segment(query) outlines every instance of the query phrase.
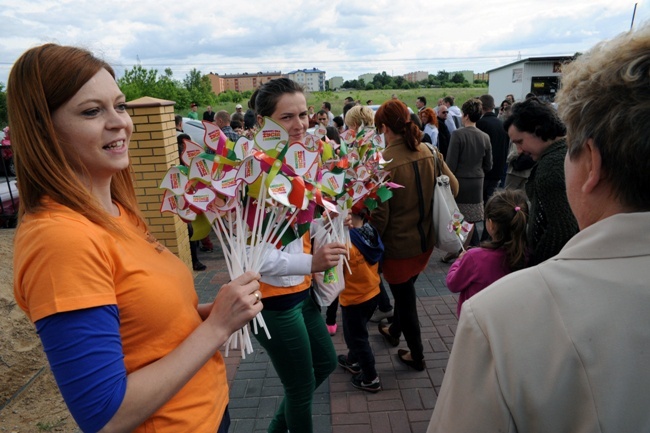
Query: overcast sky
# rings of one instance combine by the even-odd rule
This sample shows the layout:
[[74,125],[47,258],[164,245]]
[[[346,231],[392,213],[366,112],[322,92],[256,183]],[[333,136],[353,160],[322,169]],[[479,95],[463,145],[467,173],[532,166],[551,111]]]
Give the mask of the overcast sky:
[[[155,68],[161,73],[168,67],[173,69],[175,79],[182,80],[191,69],[222,74],[265,71],[281,71],[285,73],[295,69],[316,68],[326,71],[326,77],[341,76],[345,79],[355,79],[361,74],[385,71],[392,76],[420,70],[435,74],[439,70],[455,71],[468,69],[478,73],[527,57],[571,54],[586,50],[599,41],[630,29],[635,2],[626,0],[487,0],[452,0],[448,2],[395,0],[322,0],[318,1],[282,0],[223,1],[123,0],[86,1],[82,0],[0,0],[0,82],[6,83],[11,65],[26,49],[48,42],[86,47],[114,65],[119,76],[138,62],[145,68]],[[636,28],[650,19],[650,0],[638,2],[635,23]]]

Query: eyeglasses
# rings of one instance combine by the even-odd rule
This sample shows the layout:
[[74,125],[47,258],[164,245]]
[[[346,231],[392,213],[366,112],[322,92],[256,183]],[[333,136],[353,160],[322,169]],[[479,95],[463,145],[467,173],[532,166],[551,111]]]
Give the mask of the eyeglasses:
[[440,111],[439,114],[448,114],[448,111]]

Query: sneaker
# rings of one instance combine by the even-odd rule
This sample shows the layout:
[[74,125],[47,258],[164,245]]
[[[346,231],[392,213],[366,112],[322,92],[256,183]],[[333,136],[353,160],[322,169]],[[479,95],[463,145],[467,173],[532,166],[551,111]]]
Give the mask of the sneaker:
[[361,373],[361,368],[358,362],[353,363],[349,363],[346,355],[339,355],[338,358],[338,363],[342,368],[355,375]]
[[378,376],[373,380],[369,382],[365,382],[363,373],[360,373],[353,376],[351,380],[352,385],[356,388],[369,392],[375,393],[382,390],[380,380]]
[[213,248],[212,247],[202,246],[200,247],[200,251],[205,252],[213,252]]
[[326,325],[326,327],[330,336],[334,336],[336,334],[337,328],[337,324],[332,324],[334,325]]
[[392,318],[393,316],[393,309],[390,310],[386,312],[384,312],[378,309],[377,308],[370,319],[371,322],[379,322],[384,319]]

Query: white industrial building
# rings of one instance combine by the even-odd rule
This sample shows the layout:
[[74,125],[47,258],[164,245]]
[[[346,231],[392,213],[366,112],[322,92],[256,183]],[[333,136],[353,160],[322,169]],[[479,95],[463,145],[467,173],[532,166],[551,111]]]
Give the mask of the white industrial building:
[[539,98],[546,101],[553,102],[560,83],[562,65],[573,60],[574,56],[554,56],[552,57],[532,57],[514,62],[488,71],[489,77],[489,94],[493,96],[497,105],[509,94],[514,95],[516,101],[522,101],[528,93],[533,93]]

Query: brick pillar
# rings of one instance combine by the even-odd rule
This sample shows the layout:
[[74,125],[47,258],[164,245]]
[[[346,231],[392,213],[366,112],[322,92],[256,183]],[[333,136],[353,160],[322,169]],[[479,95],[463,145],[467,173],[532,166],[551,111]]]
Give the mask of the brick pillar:
[[170,166],[177,165],[179,161],[174,119],[174,108],[175,102],[148,97],[144,97],[127,103],[128,111],[133,121],[134,127],[133,133],[130,143],[130,153],[135,175],[135,189],[139,206],[151,233],[164,245],[174,253],[191,268],[191,258],[187,225],[178,217],[169,213],[161,214],[160,210],[161,202],[164,191],[159,188],[160,182]]

